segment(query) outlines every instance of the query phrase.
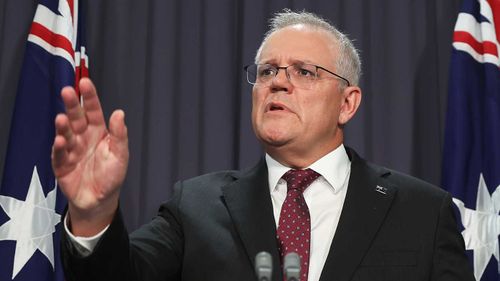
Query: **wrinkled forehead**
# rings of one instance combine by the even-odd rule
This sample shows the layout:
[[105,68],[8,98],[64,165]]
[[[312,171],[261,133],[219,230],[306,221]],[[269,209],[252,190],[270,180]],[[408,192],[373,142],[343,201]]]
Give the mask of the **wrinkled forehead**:
[[262,44],[256,57],[256,63],[269,63],[281,65],[287,65],[298,62],[310,63],[333,68],[335,64],[338,52],[335,38],[331,34],[324,30],[299,24],[286,27],[278,30],[270,34]]

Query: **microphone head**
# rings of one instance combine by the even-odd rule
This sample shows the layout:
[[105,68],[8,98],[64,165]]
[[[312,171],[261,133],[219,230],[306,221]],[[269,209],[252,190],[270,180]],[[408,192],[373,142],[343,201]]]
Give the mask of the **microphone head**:
[[272,256],[267,252],[263,251],[263,252],[258,253],[255,258],[255,271],[259,281],[269,281],[271,280],[272,272]]
[[289,252],[291,253],[286,254],[284,258],[283,268],[284,272],[285,280],[290,281],[296,281],[300,280],[300,273],[301,267],[300,262],[300,258],[298,254],[294,252]]

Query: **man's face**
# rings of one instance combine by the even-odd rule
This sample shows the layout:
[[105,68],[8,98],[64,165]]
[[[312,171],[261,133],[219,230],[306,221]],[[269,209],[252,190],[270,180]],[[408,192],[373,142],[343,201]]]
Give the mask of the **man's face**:
[[[253,89],[252,96],[253,101],[252,118],[253,127],[257,137],[264,145],[268,153],[280,162],[290,162],[282,158],[297,157],[306,157],[318,158],[337,147],[342,141],[342,132],[337,128],[346,121],[341,115],[345,97],[339,83],[346,83],[323,71],[318,69],[319,77],[310,89],[297,88],[287,79],[284,69],[280,69],[277,75],[269,86],[265,87],[256,85]],[[335,72],[335,62],[337,58],[337,52],[327,32],[315,30],[299,25],[295,25],[274,32],[263,45],[258,64],[266,63],[278,66],[287,66],[298,63],[305,63],[318,65]]]

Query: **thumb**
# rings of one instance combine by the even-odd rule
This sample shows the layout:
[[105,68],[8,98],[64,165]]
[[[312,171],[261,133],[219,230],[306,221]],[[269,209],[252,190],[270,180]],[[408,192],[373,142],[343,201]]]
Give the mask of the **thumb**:
[[110,144],[110,150],[116,155],[123,160],[128,161],[128,135],[127,128],[125,124],[125,114],[123,110],[115,110],[112,114],[110,118],[109,126],[109,130],[112,144]]

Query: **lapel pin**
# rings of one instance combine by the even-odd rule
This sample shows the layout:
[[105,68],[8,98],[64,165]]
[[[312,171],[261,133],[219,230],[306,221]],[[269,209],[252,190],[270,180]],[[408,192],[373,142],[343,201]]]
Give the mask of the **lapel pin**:
[[387,193],[387,188],[377,185],[375,189],[375,191],[376,191],[382,194],[386,195]]

